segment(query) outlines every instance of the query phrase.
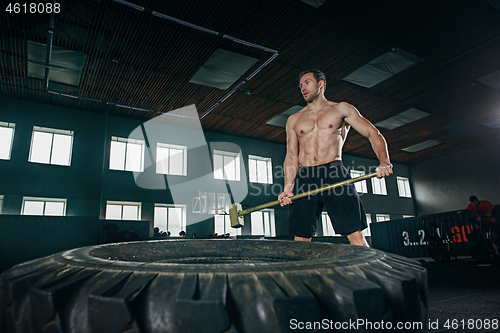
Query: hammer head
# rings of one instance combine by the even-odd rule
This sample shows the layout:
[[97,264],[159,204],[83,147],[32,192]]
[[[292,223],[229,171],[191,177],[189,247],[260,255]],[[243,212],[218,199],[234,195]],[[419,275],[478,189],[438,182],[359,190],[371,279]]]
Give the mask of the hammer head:
[[244,220],[242,216],[239,216],[239,212],[242,211],[242,207],[240,203],[230,204],[229,213],[230,217],[231,225],[234,228],[239,228],[243,226],[244,226]]

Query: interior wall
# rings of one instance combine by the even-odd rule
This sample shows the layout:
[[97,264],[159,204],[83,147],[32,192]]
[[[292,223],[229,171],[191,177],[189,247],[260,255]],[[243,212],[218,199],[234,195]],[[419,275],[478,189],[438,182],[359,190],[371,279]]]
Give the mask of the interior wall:
[[500,160],[500,141],[456,153],[446,155],[410,166],[411,183],[414,193],[416,214],[423,215],[464,209],[469,202],[469,197],[474,194],[481,200],[487,200],[496,205],[500,203],[500,174],[499,170]]
[[[0,184],[0,195],[4,195],[2,214],[20,214],[23,196],[58,198],[67,198],[67,216],[87,216],[104,218],[106,201],[123,201],[142,202],[142,220],[153,221],[155,203],[179,203],[187,205],[187,235],[195,233],[199,237],[206,237],[213,232],[213,215],[192,214],[193,199],[202,191],[216,191],[227,192],[228,186],[235,197],[235,202],[240,202],[247,208],[276,200],[283,187],[283,175],[282,166],[286,152],[286,145],[202,131],[198,124],[187,121],[178,121],[166,123],[160,118],[150,122],[17,100],[0,98],[0,121],[16,123],[11,160],[0,160],[0,172],[7,176]],[[28,162],[33,125],[74,131],[74,142],[71,166],[67,167]],[[395,175],[386,178],[388,196],[372,195],[371,182],[367,181],[368,193],[361,196],[367,213],[371,214],[374,222],[376,213],[390,214],[393,219],[415,214],[413,199],[399,197],[396,176],[409,177],[409,169],[406,165],[394,164]],[[139,175],[132,172],[109,170],[110,141],[112,136],[146,138],[148,147],[145,154],[145,171]],[[188,146],[188,176],[166,176],[156,174],[151,158],[154,154],[155,141]],[[213,180],[212,149],[218,149],[242,153],[242,178],[240,182]],[[272,158],[274,184],[248,183],[248,155],[254,155]],[[372,172],[379,163],[375,160],[344,155],[345,168]],[[277,237],[288,237],[287,221],[289,209],[276,206],[275,211]],[[251,235],[249,214],[242,229],[242,235]]]

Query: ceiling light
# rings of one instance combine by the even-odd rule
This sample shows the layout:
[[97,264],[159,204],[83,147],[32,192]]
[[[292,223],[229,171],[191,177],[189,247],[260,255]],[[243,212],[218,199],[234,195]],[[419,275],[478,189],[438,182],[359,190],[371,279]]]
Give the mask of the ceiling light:
[[258,62],[258,59],[222,49],[217,49],[193,76],[189,82],[195,84],[207,86],[224,90],[228,89],[233,84],[254,65]]
[[304,108],[304,106],[296,105],[279,114],[266,122],[266,124],[280,127],[285,128],[288,117],[293,114],[296,113]]
[[500,128],[500,118],[486,123],[483,123],[483,125],[491,128]]
[[409,153],[413,153],[417,152],[434,147],[439,145],[443,143],[441,142],[436,140],[432,140],[432,139],[427,141],[408,147],[401,150]]
[[408,110],[389,118],[379,122],[375,124],[376,127],[391,130],[410,123],[428,116],[431,114],[414,108]]
[[500,89],[500,70],[497,70],[493,72],[483,76],[476,80],[496,90]]
[[[87,55],[82,52],[65,49],[61,47],[52,46],[49,76],[50,82],[55,82],[75,86],[79,85]],[[28,48],[28,77],[38,79],[45,79],[45,69],[46,61],[47,45],[30,41],[27,41]]]
[[317,9],[318,8],[326,2],[328,0],[300,0],[300,1]]
[[393,76],[394,75],[403,71],[424,60],[417,56],[416,56],[397,48],[395,48],[390,51],[380,56],[366,64],[344,78],[343,80],[357,85],[369,88]]

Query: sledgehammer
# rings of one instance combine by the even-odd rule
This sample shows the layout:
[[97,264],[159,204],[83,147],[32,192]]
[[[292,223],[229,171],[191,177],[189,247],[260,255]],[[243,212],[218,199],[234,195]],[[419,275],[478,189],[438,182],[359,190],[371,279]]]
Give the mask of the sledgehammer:
[[[242,205],[239,203],[237,203],[230,205],[229,212],[231,224],[232,228],[239,228],[244,226],[244,222],[243,215],[245,215],[256,211],[275,206],[280,204],[280,200],[276,200],[271,202],[254,207],[242,210]],[[292,201],[327,191],[336,188],[351,184],[374,177],[378,174],[374,172],[365,175],[343,181],[320,188],[298,194],[291,197],[290,198]]]

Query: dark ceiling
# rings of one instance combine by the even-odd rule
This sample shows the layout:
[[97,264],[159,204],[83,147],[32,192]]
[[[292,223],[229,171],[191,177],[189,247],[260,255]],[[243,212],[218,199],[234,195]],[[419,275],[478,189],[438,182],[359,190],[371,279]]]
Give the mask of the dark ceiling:
[[[318,8],[296,0],[228,0],[224,1],[192,0],[163,1],[129,0],[144,9],[134,9],[122,1],[100,0],[61,1],[60,12],[54,15],[52,30],[49,15],[22,13],[27,7],[19,7],[20,13],[6,12],[3,4],[0,25],[0,96],[96,112],[147,120],[164,113],[195,103],[204,130],[285,144],[286,134],[283,128],[265,124],[268,120],[296,105],[305,105],[298,86],[298,73],[306,68],[321,69],[327,76],[326,97],[333,101],[346,101],[357,107],[364,116],[375,124],[411,108],[428,112],[430,116],[392,130],[380,129],[388,142],[392,162],[408,164],[500,140],[500,129],[483,125],[500,118],[500,91],[478,79],[500,70],[500,3],[495,0],[444,1],[328,0]],[[28,73],[28,41],[85,53],[86,59],[78,86],[57,83],[50,79],[57,69],[51,64],[48,80],[33,78]],[[226,90],[189,83],[190,79],[218,48],[254,57],[259,61]],[[397,48],[421,58],[421,62],[370,88],[366,88],[344,81],[344,77],[393,48]],[[353,156],[374,158],[369,142],[352,129],[343,152]],[[408,153],[400,149],[428,140],[439,140],[442,144],[420,152]],[[247,45],[232,38],[254,44]],[[50,30],[54,36],[50,44]]]

